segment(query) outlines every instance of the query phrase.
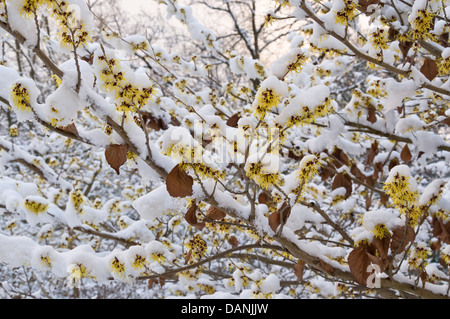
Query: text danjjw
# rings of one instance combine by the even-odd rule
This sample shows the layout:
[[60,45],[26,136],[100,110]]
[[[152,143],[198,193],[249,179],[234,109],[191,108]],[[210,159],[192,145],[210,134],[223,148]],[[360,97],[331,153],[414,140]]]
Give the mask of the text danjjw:
[[222,312],[224,309],[226,314],[244,314],[255,315],[263,313],[267,313],[268,308],[268,304],[226,304],[225,309],[219,308],[216,309],[216,306],[201,306],[191,305],[189,302],[187,306],[182,306],[181,313],[184,314],[209,314],[211,317],[217,309],[217,311]]

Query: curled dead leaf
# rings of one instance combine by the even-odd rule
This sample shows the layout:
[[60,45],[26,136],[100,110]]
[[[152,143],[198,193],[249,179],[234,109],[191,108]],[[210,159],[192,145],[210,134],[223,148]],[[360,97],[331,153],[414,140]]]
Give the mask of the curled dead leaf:
[[374,123],[377,121],[377,117],[376,115],[375,108],[372,106],[368,108],[367,121],[368,121],[373,124]]
[[184,170],[180,169],[179,165],[176,165],[168,175],[166,179],[166,187],[169,194],[173,197],[180,197],[182,198],[193,195],[193,178],[187,174]]
[[238,122],[240,119],[241,118],[239,114],[235,114],[229,118],[226,123],[227,125],[228,126],[237,128],[238,126]]
[[284,224],[287,220],[289,216],[291,211],[291,207],[286,205],[287,204],[283,204],[281,208],[274,212],[269,216],[269,225],[274,232],[276,232],[278,228],[282,223]]
[[302,282],[303,280],[303,276],[305,268],[305,263],[303,261],[299,260],[298,261],[294,266],[294,273],[296,276],[299,282]]
[[334,268],[330,265],[321,259],[320,260],[320,264],[323,270],[329,274],[334,274]]
[[421,73],[430,81],[432,81],[439,73],[438,65],[437,64],[433,59],[427,58],[426,58],[420,70]]
[[230,237],[229,237],[228,241],[232,246],[233,247],[238,247],[239,245],[239,241],[236,236],[232,236]]
[[270,228],[275,232],[276,232],[278,228],[281,223],[280,217],[280,213],[278,210],[270,214],[270,215],[268,220]]
[[222,211],[213,206],[210,206],[206,214],[206,217],[212,220],[220,220],[226,217],[226,213],[225,213]]
[[375,237],[371,244],[372,245],[375,247],[378,253],[378,256],[382,258],[383,259],[387,258],[389,249],[390,239],[389,237],[385,237],[381,239]]
[[351,179],[349,175],[345,173],[337,173],[333,180],[332,186],[332,190],[334,190],[338,188],[343,187],[347,190],[346,191],[345,197],[348,198],[352,193],[353,188],[352,187],[352,183]]
[[77,135],[79,134],[77,129],[74,123],[72,123],[68,125],[63,127],[60,127],[58,128],[64,131],[72,134]]
[[367,245],[360,245],[351,252],[348,257],[348,264],[351,272],[353,276],[357,283],[363,286],[367,286],[368,278],[373,274],[373,270],[372,265],[375,264],[380,268],[380,270],[384,268],[381,260],[373,254],[369,253]]
[[415,233],[414,229],[410,226],[408,225],[407,227],[403,226],[395,228],[392,233],[390,247],[392,252],[398,254],[403,252],[406,248],[408,244],[414,241],[415,237]]
[[403,161],[406,162],[410,161],[412,157],[412,155],[408,146],[406,143],[402,150],[400,156]]
[[127,158],[127,153],[128,149],[127,145],[120,145],[114,144],[116,145],[110,145],[106,148],[105,152],[105,156],[106,160],[111,167],[115,170],[117,174],[120,174],[120,167],[126,162]]
[[205,223],[203,222],[199,223],[196,215],[197,207],[196,203],[193,203],[188,209],[188,211],[186,212],[184,217],[188,224],[195,227],[200,230],[205,226]]

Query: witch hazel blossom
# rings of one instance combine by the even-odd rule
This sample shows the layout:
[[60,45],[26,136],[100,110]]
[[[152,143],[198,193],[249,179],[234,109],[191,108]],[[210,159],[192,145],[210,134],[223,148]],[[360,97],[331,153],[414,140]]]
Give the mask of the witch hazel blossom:
[[270,76],[262,82],[260,87],[256,95],[256,98],[253,104],[254,110],[254,114],[259,120],[263,120],[266,116],[269,111],[275,108],[279,105],[282,100],[282,98],[286,96],[288,92],[288,88],[287,84],[282,81],[278,80],[275,76]]

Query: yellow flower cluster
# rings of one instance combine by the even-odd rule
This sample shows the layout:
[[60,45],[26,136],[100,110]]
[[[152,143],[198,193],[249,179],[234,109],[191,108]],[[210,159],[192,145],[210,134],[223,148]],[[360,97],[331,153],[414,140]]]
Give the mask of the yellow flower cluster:
[[35,14],[37,10],[38,6],[42,5],[45,0],[25,0],[23,6],[22,6],[20,14],[26,18],[28,18]]
[[177,160],[181,163],[187,163],[191,164],[196,163],[202,163],[202,157],[203,151],[200,145],[190,146],[185,145],[187,144],[180,143],[176,143],[178,144],[173,144],[167,148],[167,149],[164,153],[168,156],[172,157],[172,158]]
[[79,286],[80,279],[84,277],[96,279],[95,277],[90,275],[88,270],[84,265],[80,263],[75,263],[77,264],[72,264],[70,267],[70,273],[67,279],[68,286],[77,287]]
[[124,277],[125,273],[125,264],[121,262],[120,261],[117,257],[114,257],[110,263],[110,270],[111,272],[119,277]]
[[432,31],[434,18],[436,14],[432,12],[425,9],[420,9],[422,10],[417,10],[416,16],[411,23],[413,30],[409,34],[415,39],[425,39],[429,38],[431,39],[436,37],[430,33],[430,29]]
[[49,256],[48,255],[44,255],[40,257],[40,260],[44,267],[49,268],[51,268],[52,264],[52,263]]
[[388,228],[383,224],[379,224],[374,227],[373,232],[376,238],[381,239],[382,239],[385,237],[389,237],[391,234]]
[[74,189],[76,190],[71,191],[69,195],[71,201],[76,211],[81,214],[82,212],[82,206],[85,201],[84,196],[80,190],[78,189]]
[[99,76],[102,83],[102,89],[113,94],[116,102],[116,110],[126,114],[141,109],[152,97],[154,93],[154,89],[153,86],[141,88],[128,82],[123,71],[118,60],[112,56],[104,55],[97,56],[96,62],[100,69]]
[[28,90],[23,84],[19,83],[17,83],[12,87],[10,95],[12,104],[12,106],[21,111],[31,111],[30,102],[30,96]]
[[383,50],[388,48],[388,31],[382,28],[377,28],[376,31],[372,32],[369,37],[369,40],[372,45],[373,48],[377,50]]
[[291,127],[299,125],[303,126],[303,125],[312,123],[317,119],[325,116],[333,111],[331,103],[331,99],[327,97],[324,102],[324,103],[317,106],[313,109],[307,106],[303,106],[300,111],[298,115],[291,116],[286,124],[286,127]]
[[220,170],[215,169],[208,166],[203,163],[200,163],[184,164],[185,163],[181,164],[180,168],[184,167],[186,165],[194,170],[194,172],[198,174],[200,178],[214,179],[212,180],[223,179],[225,178],[225,172]]
[[345,6],[341,11],[336,12],[336,15],[335,20],[337,24],[346,25],[348,25],[349,20],[350,21],[356,16],[357,12],[357,4],[351,0],[344,0]]
[[57,20],[58,26],[60,29],[58,33],[61,40],[61,44],[70,48],[79,46],[87,43],[92,40],[90,36],[90,33],[82,22],[76,15],[74,11],[70,10],[70,6],[67,1],[55,0],[25,0],[20,12],[25,18],[29,18],[32,16],[37,15],[37,11],[39,7],[46,6],[50,11],[53,17]]
[[450,254],[445,252],[444,250],[445,248],[447,246],[444,246],[444,249],[441,250],[441,257],[444,262],[449,266],[450,266]]
[[265,21],[264,23],[266,27],[268,27],[272,25],[276,19],[272,14],[268,13],[268,15],[267,13],[265,17]]
[[210,295],[216,292],[216,290],[214,286],[206,284],[197,284],[197,287],[202,290],[207,294]]
[[270,88],[267,88],[263,90],[259,90],[256,97],[257,104],[256,105],[254,114],[258,119],[263,120],[266,115],[267,111],[275,107],[279,104],[281,100],[281,96],[274,91],[274,90]]
[[207,245],[206,243],[199,234],[195,234],[193,238],[189,240],[189,241],[186,245],[187,250],[189,251],[188,254],[190,254],[190,261],[197,261],[201,259],[206,254],[207,250]]
[[308,57],[304,54],[302,53],[300,53],[296,55],[296,58],[294,62],[290,63],[287,67],[288,73],[293,72],[299,73],[303,68],[303,67],[307,61]]
[[395,207],[399,209],[400,213],[404,214],[409,217],[411,226],[416,226],[422,213],[418,205],[418,192],[410,189],[410,176],[405,176],[397,172],[389,182],[386,182],[382,189],[389,195],[392,200]]
[[408,264],[410,269],[423,269],[427,264],[427,259],[430,257],[431,253],[431,249],[422,244],[418,244],[418,245],[412,248],[409,253]]
[[380,80],[377,80],[372,82],[366,92],[370,95],[376,98],[385,97],[387,96],[387,93],[383,84]]
[[48,208],[48,204],[36,201],[37,200],[28,199],[27,197],[24,202],[24,207],[29,211],[37,215],[41,214],[46,212]]
[[446,75],[450,74],[450,55],[449,57],[438,60],[438,65],[439,75]]
[[145,256],[142,256],[138,254],[137,253],[134,257],[134,259],[131,264],[132,267],[137,270],[142,271],[145,269],[148,263],[148,262]]
[[10,126],[9,135],[12,137],[14,137],[18,136],[18,129],[17,125],[12,125]]
[[316,156],[312,155],[307,155],[301,160],[300,164],[300,168],[297,172],[297,177],[301,182],[306,183],[310,180],[318,173],[318,169],[320,166],[319,160]]
[[282,185],[283,181],[279,172],[269,173],[264,172],[263,166],[259,161],[254,163],[250,163],[246,168],[246,174],[249,178],[254,180],[257,184],[261,186],[262,188],[267,189],[272,186],[277,185]]

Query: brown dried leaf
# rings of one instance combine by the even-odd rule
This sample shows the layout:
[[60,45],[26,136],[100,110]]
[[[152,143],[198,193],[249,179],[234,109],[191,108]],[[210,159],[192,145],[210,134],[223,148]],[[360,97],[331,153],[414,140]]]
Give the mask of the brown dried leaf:
[[389,171],[394,167],[400,164],[397,158],[394,158],[390,161],[389,166]]
[[435,61],[429,58],[426,58],[420,70],[421,73],[430,81],[431,81],[437,76],[439,72],[437,64]]
[[154,285],[159,284],[160,287],[163,287],[165,284],[165,278],[163,277],[158,278],[160,279],[153,278],[149,279],[148,282],[148,288],[151,289]]
[[302,282],[303,280],[303,276],[305,268],[305,263],[303,261],[299,260],[294,266],[294,273],[296,276],[299,282]]
[[189,208],[184,217],[187,222],[192,226],[196,227],[197,229],[202,230],[205,225],[205,223],[204,222],[200,223],[198,222],[196,214],[197,208],[197,206],[194,202]]
[[280,213],[278,210],[274,212],[269,216],[268,222],[269,220],[269,225],[274,232],[276,232],[278,228],[281,223],[280,217]]
[[185,261],[184,259],[185,264],[189,264],[188,263],[192,256],[192,250],[189,250],[186,255],[185,257]]
[[375,181],[379,179],[380,175],[383,171],[383,163],[379,162],[378,162],[374,164],[374,172],[372,176],[373,177]]
[[352,190],[352,183],[351,179],[349,175],[344,173],[337,173],[335,177],[332,184],[332,190],[334,190],[338,188],[343,187],[346,189],[346,193],[345,197],[347,198],[351,196]]
[[167,126],[163,119],[156,117],[151,113],[149,112],[141,112],[141,114],[147,128],[154,129],[152,130],[158,131],[162,129],[167,129]]
[[229,243],[234,247],[238,247],[239,245],[239,241],[236,236],[231,236],[228,240]]
[[320,264],[324,271],[332,275],[334,274],[334,268],[330,265],[324,261],[320,259]]
[[78,135],[78,132],[76,127],[74,123],[72,123],[67,126],[63,127],[60,127],[58,128],[66,132],[76,135]]
[[344,165],[348,166],[350,163],[348,156],[342,150],[338,148],[335,148],[333,153],[332,155],[338,160],[333,160],[333,164],[334,164],[336,168],[340,168],[343,164]]
[[212,220],[220,220],[224,218],[225,218],[226,215],[227,214],[213,206],[210,206],[206,214],[206,217]]
[[449,32],[445,32],[443,33],[439,36],[439,40],[440,44],[444,47],[448,47],[450,46],[449,39]]
[[382,263],[380,259],[373,255],[369,253],[366,246],[362,245],[356,248],[349,254],[348,259],[348,264],[351,272],[356,281],[362,286],[366,286],[368,277],[372,274],[369,267],[372,264],[376,264],[380,266],[380,270],[384,268]]
[[368,194],[366,194],[365,199],[365,207],[366,211],[369,211],[372,204],[372,200],[370,195]]
[[442,121],[442,123],[448,126],[450,126],[450,117],[448,117]]
[[368,121],[372,123],[372,124],[376,122],[377,120],[376,111],[375,113],[375,109],[374,107],[370,107],[368,108],[367,121]]
[[355,163],[351,165],[350,172],[353,176],[359,180],[364,181],[366,180],[366,176],[362,173]]
[[105,153],[105,157],[109,165],[115,170],[117,174],[120,174],[120,167],[126,162],[127,158],[127,145],[111,145],[106,148]]
[[405,144],[405,145],[401,152],[400,156],[403,161],[406,162],[410,161],[412,157],[411,153],[409,149],[408,144]]
[[389,200],[389,196],[385,194],[380,194],[380,200],[381,204],[385,206],[386,208]]
[[427,270],[423,270],[420,275],[420,277],[422,281],[422,289],[426,288],[425,287],[425,285],[429,276],[428,275],[426,271]]
[[148,280],[148,288],[151,289],[154,285],[158,283],[158,281],[159,280],[155,279],[152,278]]
[[389,237],[385,237],[381,239],[375,237],[371,244],[375,247],[378,252],[378,256],[379,256],[383,259],[387,258],[388,253],[389,249],[390,239]]
[[322,181],[324,181],[334,176],[334,172],[332,166],[327,164],[327,165],[321,167],[320,174]]
[[437,238],[447,244],[450,244],[450,222],[445,223],[441,220],[433,216],[433,220],[437,220],[433,223],[433,234],[436,233]]
[[403,252],[408,244],[414,241],[415,237],[415,233],[413,228],[412,227],[408,225],[405,229],[405,226],[398,227],[394,229],[392,234],[390,246],[392,252],[398,254]]
[[237,128],[238,126],[238,122],[240,119],[241,118],[239,114],[235,114],[229,118],[226,123],[227,125],[228,126]]
[[269,195],[268,196],[265,192],[261,192],[258,197],[258,202],[262,204],[267,204],[271,201]]
[[169,194],[173,197],[179,197],[183,198],[187,196],[192,196],[193,192],[192,188],[193,184],[193,178],[190,176],[183,170],[179,168],[179,165],[176,165],[168,175],[166,181],[166,187]]
[[378,143],[377,141],[374,141],[371,146],[371,148],[368,154],[367,160],[367,164],[371,165],[372,164],[375,157],[378,153],[379,152]]
[[286,205],[286,203],[284,203],[281,208],[274,212],[269,216],[269,225],[274,232],[276,232],[281,223],[285,223],[289,217],[291,211],[291,207]]
[[186,212],[184,217],[187,222],[191,225],[194,226],[198,224],[198,221],[196,215],[197,206],[194,202],[188,209],[188,211]]
[[288,156],[289,158],[299,161],[302,159],[302,156],[295,155],[295,153],[290,149],[289,148]]
[[359,0],[359,10],[360,8],[361,12],[366,13],[368,6],[372,5],[373,4],[377,4],[381,1],[379,0]]

